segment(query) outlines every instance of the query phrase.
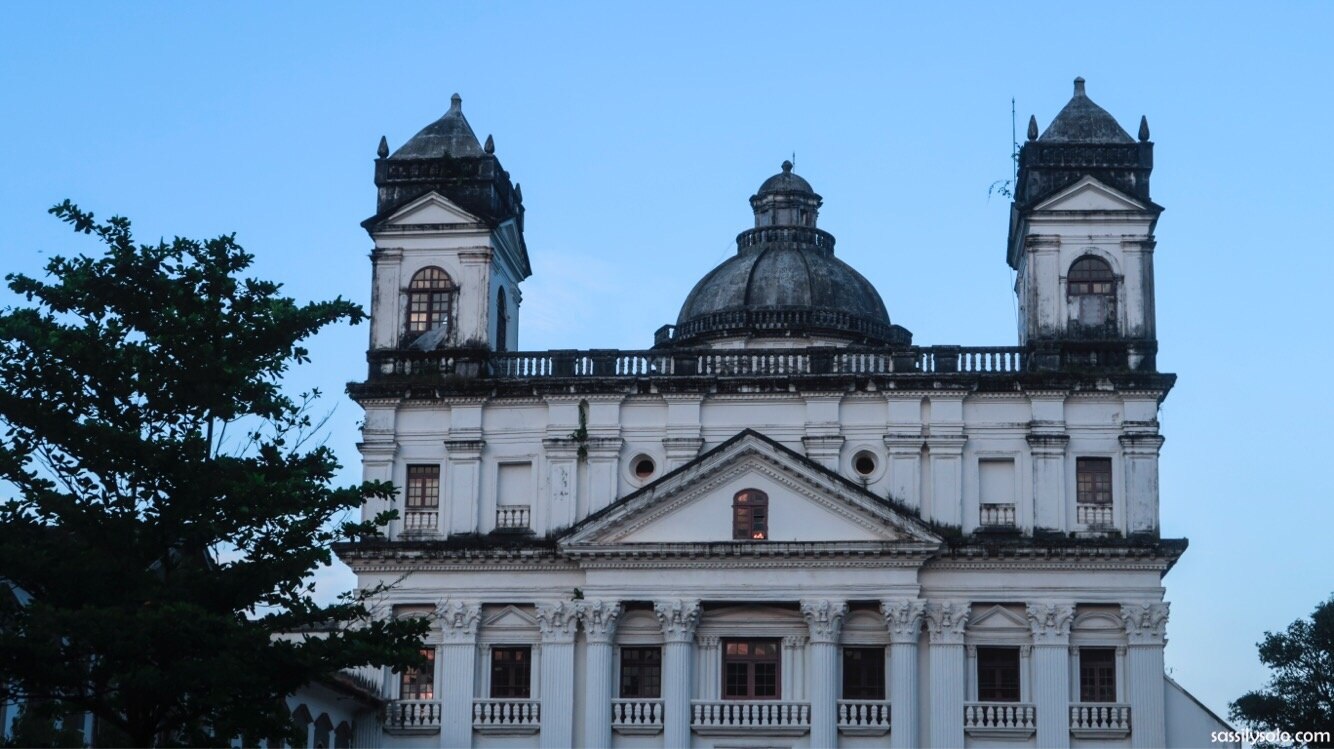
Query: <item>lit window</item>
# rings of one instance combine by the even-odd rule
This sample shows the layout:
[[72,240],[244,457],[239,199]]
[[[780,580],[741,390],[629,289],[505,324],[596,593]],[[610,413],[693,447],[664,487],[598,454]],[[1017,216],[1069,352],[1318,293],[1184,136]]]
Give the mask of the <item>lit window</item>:
[[768,538],[768,498],[765,493],[756,489],[746,489],[734,495],[733,512],[733,540],[764,540]]
[[1110,458],[1077,458],[1076,464],[1077,472],[1077,503],[1088,505],[1112,505],[1112,462]]
[[883,647],[844,647],[843,652],[843,669],[842,698],[852,700],[885,700],[885,652]]
[[1115,650],[1111,648],[1083,648],[1079,650],[1080,702],[1116,702],[1116,681]]
[[491,648],[491,675],[490,698],[507,698],[526,699],[530,697],[531,662],[531,648],[527,646],[506,646]]
[[978,700],[985,702],[1018,702],[1020,698],[1020,668],[1019,649],[1015,647],[978,647],[977,652],[977,670]]
[[440,469],[438,465],[408,465],[407,472],[406,506],[410,509],[433,508],[438,508],[440,484]]
[[779,669],[780,665],[778,640],[724,640],[723,673],[723,698],[728,699],[780,699]]
[[400,699],[407,700],[434,700],[434,670],[435,648],[423,648],[420,652],[425,661],[425,665],[418,667],[410,667],[401,672],[400,679]]
[[428,267],[417,272],[413,277],[408,288],[408,302],[406,328],[409,340],[429,331],[439,328],[447,328],[450,321],[450,306],[454,287],[448,274],[440,268]]

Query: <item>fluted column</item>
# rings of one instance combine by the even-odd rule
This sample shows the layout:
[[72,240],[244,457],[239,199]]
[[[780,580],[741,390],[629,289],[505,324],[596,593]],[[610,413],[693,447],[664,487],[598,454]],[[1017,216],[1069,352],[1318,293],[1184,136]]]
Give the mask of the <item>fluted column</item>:
[[1131,711],[1131,746],[1135,749],[1166,746],[1164,664],[1165,628],[1169,613],[1169,603],[1151,603],[1146,604],[1127,604],[1122,606],[1122,619],[1128,637],[1127,658],[1127,689]]
[[1033,635],[1032,697],[1035,704],[1037,725],[1036,744],[1039,749],[1064,749],[1070,746],[1069,722],[1070,684],[1069,635],[1075,611],[1073,604],[1067,603],[1028,604],[1027,615]]
[[698,639],[700,673],[697,676],[697,694],[699,700],[720,700],[722,667],[721,662],[721,638],[717,635],[701,635]]
[[815,747],[833,747],[837,745],[837,707],[838,691],[837,679],[839,635],[848,608],[845,601],[816,600],[801,602],[800,609],[811,633],[808,654],[811,713],[811,745]]
[[891,719],[890,746],[899,749],[913,749],[922,745],[920,737],[918,697],[918,647],[926,602],[918,599],[886,599],[880,603],[890,636],[889,691],[888,697],[891,704]]
[[969,602],[957,600],[929,601],[925,613],[929,635],[930,701],[927,712],[930,717],[928,743],[932,747],[964,747],[963,708],[965,694],[964,651],[964,632],[970,613]]
[[573,746],[574,646],[578,617],[577,607],[571,601],[537,604],[536,614],[541,635],[540,702],[540,727],[539,746],[543,749],[556,749]]
[[438,671],[444,676],[437,683],[441,701],[441,729],[438,744],[444,749],[472,746],[472,706],[474,695],[477,632],[481,614],[481,606],[478,602],[446,601],[437,607],[435,614],[441,637],[438,647]]
[[654,608],[664,637],[662,687],[664,706],[664,747],[689,747],[691,735],[691,675],[693,636],[700,617],[699,600],[679,600],[655,601]]
[[586,659],[586,685],[584,699],[584,731],[583,744],[591,749],[610,749],[612,740],[611,721],[611,704],[615,679],[613,671],[613,643],[617,622],[622,611],[621,603],[613,600],[584,601],[580,607],[580,617],[587,636]]

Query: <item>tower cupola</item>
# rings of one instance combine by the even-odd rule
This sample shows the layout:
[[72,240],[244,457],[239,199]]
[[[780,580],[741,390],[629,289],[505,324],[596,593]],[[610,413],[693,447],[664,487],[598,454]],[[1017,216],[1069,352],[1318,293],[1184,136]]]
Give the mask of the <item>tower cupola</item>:
[[801,226],[814,228],[817,224],[818,211],[823,202],[821,196],[815,193],[808,182],[793,172],[793,162],[784,160],[780,173],[765,180],[750,201],[755,217],[755,227],[776,226]]

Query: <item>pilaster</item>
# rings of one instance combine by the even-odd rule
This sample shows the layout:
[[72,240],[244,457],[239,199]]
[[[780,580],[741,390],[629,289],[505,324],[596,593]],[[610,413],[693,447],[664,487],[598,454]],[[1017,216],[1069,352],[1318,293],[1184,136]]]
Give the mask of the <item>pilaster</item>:
[[[397,452],[397,442],[372,442],[368,441],[357,444],[362,457],[364,481],[392,481],[393,462]],[[362,520],[371,520],[379,514],[392,508],[392,498],[370,498],[362,508]],[[402,519],[396,522],[398,527],[402,528]]]
[[617,623],[622,611],[621,602],[612,600],[592,600],[582,602],[579,606],[579,616],[586,634],[586,686],[584,698],[584,744],[592,749],[610,749],[612,742],[611,723],[612,719],[611,702],[614,697],[615,676],[614,672],[613,643]]
[[664,747],[690,747],[691,674],[693,638],[700,616],[699,600],[674,599],[654,602],[654,611],[659,621],[664,640],[663,656],[662,691],[664,703]]
[[1123,453],[1125,493],[1128,533],[1158,534],[1159,499],[1158,462],[1164,438],[1156,433],[1127,433],[1119,437]]
[[616,498],[618,486],[618,469],[623,440],[618,437],[598,437],[588,439],[586,447],[589,472],[589,513],[597,512],[612,503]]
[[568,527],[573,525],[577,518],[577,480],[579,444],[573,439],[568,437],[549,437],[543,440],[547,477],[546,528]]
[[1062,530],[1067,529],[1066,518],[1065,478],[1066,472],[1066,454],[1069,438],[1064,432],[1064,424],[1039,427],[1042,431],[1035,431],[1027,435],[1033,466],[1033,515],[1035,529]]
[[436,608],[435,615],[440,641],[437,650],[437,667],[441,676],[437,681],[441,702],[441,730],[438,745],[443,748],[472,746],[472,706],[474,695],[477,632],[481,616],[481,603],[466,601],[445,601]]
[[698,437],[667,437],[662,442],[666,458],[665,473],[676,469],[697,457],[703,445],[703,439]]
[[800,602],[800,610],[807,623],[810,634],[808,653],[811,713],[811,745],[818,747],[833,747],[837,745],[838,736],[836,710],[838,695],[837,677],[838,661],[838,643],[842,625],[847,612],[846,601],[812,600]]
[[540,603],[534,608],[541,635],[541,657],[539,697],[541,702],[539,746],[543,749],[557,749],[573,746],[574,674],[574,644],[579,612],[575,604],[563,600],[552,603]]
[[925,444],[924,439],[919,432],[895,432],[884,435],[883,440],[887,450],[889,463],[890,496],[914,509],[920,508],[922,503],[921,492],[921,475],[922,451]]
[[481,455],[486,443],[479,438],[471,439],[448,439],[444,441],[447,463],[445,481],[446,490],[444,499],[447,509],[450,534],[476,533],[482,530],[482,521],[480,517],[481,493]]
[[890,733],[890,746],[896,749],[912,749],[922,745],[919,723],[918,688],[918,648],[926,602],[919,599],[887,599],[880,602],[890,636],[889,692],[892,714],[892,729]]
[[1037,725],[1036,744],[1039,749],[1064,749],[1070,745],[1069,723],[1070,683],[1069,635],[1075,612],[1073,603],[1042,603],[1027,605],[1027,617],[1032,631],[1033,641],[1032,670],[1033,698],[1036,708]]
[[930,702],[927,712],[929,716],[929,735],[925,744],[942,747],[964,747],[963,712],[965,676],[964,669],[964,634],[970,614],[969,602],[958,600],[928,601],[925,614],[929,636]]
[[943,525],[962,526],[962,456],[967,437],[961,434],[936,434],[936,426],[932,425],[932,435],[926,438],[931,476],[931,496],[927,515]]
[[1131,747],[1135,749],[1166,746],[1164,661],[1165,629],[1169,614],[1169,604],[1162,602],[1125,604],[1121,608],[1121,617],[1127,636],[1127,685],[1132,722]]

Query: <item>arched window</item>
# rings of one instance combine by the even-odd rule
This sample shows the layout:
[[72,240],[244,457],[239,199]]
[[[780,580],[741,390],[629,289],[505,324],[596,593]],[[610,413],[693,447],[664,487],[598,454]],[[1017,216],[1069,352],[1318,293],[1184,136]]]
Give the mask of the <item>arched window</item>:
[[447,333],[450,322],[450,313],[454,286],[448,274],[442,269],[435,267],[428,267],[420,270],[413,277],[409,285],[406,324],[407,338],[412,339],[429,331],[443,328]]
[[1071,266],[1067,276],[1067,293],[1073,305],[1071,312],[1073,326],[1091,331],[1103,331],[1115,323],[1116,278],[1109,264],[1103,259],[1087,254],[1075,261]]
[[733,540],[766,540],[768,536],[768,496],[758,489],[745,489],[735,494],[733,505]]
[[507,341],[508,313],[506,296],[504,288],[499,288],[497,295],[497,327],[494,350],[499,351],[503,351],[507,350]]

